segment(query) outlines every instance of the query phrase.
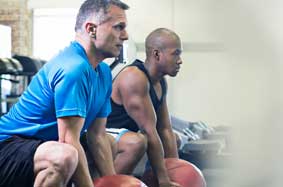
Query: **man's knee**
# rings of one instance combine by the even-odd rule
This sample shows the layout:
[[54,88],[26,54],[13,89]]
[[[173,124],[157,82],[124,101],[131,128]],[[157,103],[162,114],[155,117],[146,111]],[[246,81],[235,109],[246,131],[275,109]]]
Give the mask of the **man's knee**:
[[61,153],[56,160],[53,160],[53,163],[58,166],[60,170],[64,171],[65,173],[69,171],[75,171],[76,168],[78,163],[78,153],[77,149],[70,145],[66,144],[64,144],[62,149],[63,149]]
[[65,180],[70,178],[70,177],[74,172],[77,166],[78,162],[78,151],[72,146],[68,144],[61,143],[55,142],[51,141],[53,142],[47,142],[38,147],[37,151],[36,151],[34,159],[35,163],[35,167],[34,169],[36,174],[42,170],[47,169],[52,173],[52,171],[55,175],[57,174],[62,176]]
[[129,132],[122,136],[119,142],[119,147],[122,146],[126,149],[130,149],[131,151],[136,152],[144,153],[146,151],[147,147],[147,139],[144,135],[140,133]]

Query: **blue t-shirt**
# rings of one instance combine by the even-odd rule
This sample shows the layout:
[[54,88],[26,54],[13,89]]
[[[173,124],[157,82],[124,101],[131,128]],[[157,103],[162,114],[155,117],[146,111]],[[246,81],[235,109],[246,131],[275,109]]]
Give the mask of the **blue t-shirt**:
[[56,56],[43,66],[41,70],[34,76],[27,89],[6,115],[2,116],[0,120],[0,141],[6,139],[12,135],[17,135],[36,138],[44,140],[58,140],[58,135],[57,118],[68,116],[79,116],[85,118],[85,123],[83,127],[82,132],[88,128],[95,118],[106,118],[111,111],[110,99],[112,88],[112,82],[111,71],[108,65],[102,62],[94,69],[88,60],[87,56],[84,49],[79,43],[74,41]]

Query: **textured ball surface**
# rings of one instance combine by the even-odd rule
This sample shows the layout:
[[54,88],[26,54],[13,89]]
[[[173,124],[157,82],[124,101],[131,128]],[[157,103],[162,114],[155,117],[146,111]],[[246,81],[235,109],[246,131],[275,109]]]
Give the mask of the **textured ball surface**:
[[95,179],[94,182],[93,181],[95,187],[147,187],[143,182],[136,178],[131,176],[125,175],[114,175],[110,176],[106,176],[99,178]]
[[[168,159],[165,159],[165,164],[171,181],[179,183],[182,187],[206,187],[206,183],[202,173],[196,166],[184,160],[175,158],[166,158]],[[154,175],[152,171],[153,170],[149,170],[144,173],[142,180],[143,182],[150,187],[158,187],[158,184],[157,179]]]

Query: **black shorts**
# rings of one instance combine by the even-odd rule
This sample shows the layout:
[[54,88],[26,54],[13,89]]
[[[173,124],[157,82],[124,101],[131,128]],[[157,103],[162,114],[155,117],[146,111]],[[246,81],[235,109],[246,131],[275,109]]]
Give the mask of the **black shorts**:
[[42,140],[28,139],[16,136],[13,136],[4,141],[0,142],[0,187],[32,187],[34,182],[34,165],[33,161],[35,152],[38,146],[43,142]]

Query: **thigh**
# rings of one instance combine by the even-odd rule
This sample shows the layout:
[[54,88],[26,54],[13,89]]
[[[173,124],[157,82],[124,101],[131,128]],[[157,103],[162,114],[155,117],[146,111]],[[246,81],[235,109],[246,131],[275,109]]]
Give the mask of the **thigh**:
[[21,186],[26,187],[33,186],[34,178],[34,169],[33,171],[34,165],[34,155],[37,148],[42,142],[41,140],[28,139],[16,136],[14,136],[0,143],[0,169],[1,167],[0,174],[0,186],[7,186],[12,187]]
[[[147,140],[145,136],[139,132],[134,132],[124,128],[116,129],[118,128],[107,128],[106,130],[107,134],[113,137],[113,138],[107,138],[111,140],[114,138],[115,139],[116,153],[122,152],[123,151],[129,147],[129,145],[143,143],[141,144],[146,144]],[[113,145],[113,142],[112,143]]]
[[125,132],[121,135],[120,135],[118,143],[117,142],[118,150],[119,150],[132,147],[132,145],[141,146],[146,146],[147,142],[147,140],[146,136],[139,132],[138,132],[129,131]]
[[[86,154],[88,161],[91,162],[93,160],[91,155],[91,151],[89,146],[87,142],[86,135],[84,134],[81,138],[80,140]],[[107,133],[106,135],[107,139],[109,142],[113,156],[114,156],[117,150],[117,144],[116,146],[117,142],[116,143],[115,138],[111,135]]]

